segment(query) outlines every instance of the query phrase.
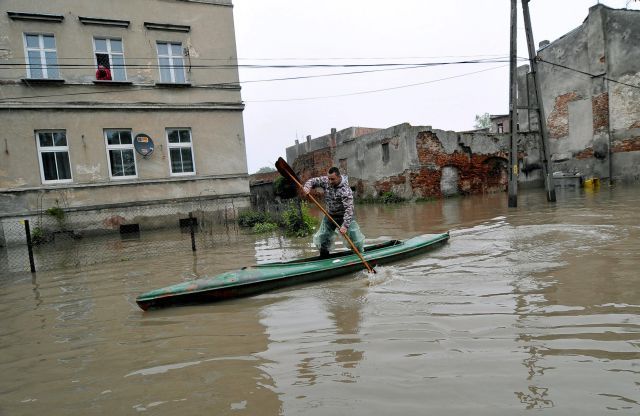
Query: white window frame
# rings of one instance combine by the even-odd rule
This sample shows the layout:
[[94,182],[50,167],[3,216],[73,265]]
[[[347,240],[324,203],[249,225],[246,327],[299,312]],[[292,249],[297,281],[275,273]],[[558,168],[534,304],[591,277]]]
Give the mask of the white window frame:
[[[69,143],[68,138],[66,138],[66,130],[35,130],[35,138],[37,146],[39,166],[40,168],[41,180],[43,184],[68,183],[73,182],[73,174],[71,166],[71,157],[69,149]],[[58,152],[66,152],[69,160],[69,171],[71,178],[69,179],[65,179],[47,180],[45,177],[45,171],[42,157],[42,153],[55,153]],[[60,133],[60,132],[64,132],[67,143],[65,146],[41,146],[39,137],[40,133]],[[57,159],[53,158],[56,162],[56,173],[58,173],[57,163]]]
[[[193,145],[193,136],[191,128],[183,127],[173,127],[169,128],[166,128],[165,133],[167,145],[167,149],[169,166],[169,170],[170,176],[191,176],[196,175],[196,170],[195,155]],[[174,173],[172,169],[171,149],[176,149],[176,148],[180,149],[185,148],[190,148],[191,152],[193,171],[191,172],[180,172]],[[169,143],[169,131],[189,131],[189,143]]]
[[[96,49],[96,39],[105,40],[107,44],[107,53],[110,67],[109,68],[112,77],[112,81],[127,81],[127,75],[125,58],[124,47],[124,43],[122,38],[112,37],[108,37],[94,36],[92,40],[93,44],[94,58],[94,62],[96,70],[98,69],[98,64],[96,54],[100,53],[103,54],[106,52],[98,52]],[[124,79],[115,79],[115,73],[113,67],[113,55],[120,55],[122,58],[124,75]],[[111,40],[117,40],[121,42],[122,48],[122,52],[113,52],[111,46]]]
[[[156,41],[156,49],[158,60],[159,78],[161,83],[187,83],[185,64],[182,42],[162,41]],[[161,58],[167,58],[169,61],[170,80],[162,80],[162,69]],[[180,45],[181,54],[179,56],[173,55],[171,45]],[[161,43],[167,45],[168,53],[167,55],[161,54],[158,47]],[[179,70],[182,71],[184,82],[176,82],[176,75],[175,71]],[[179,60],[180,60],[177,66],[175,60]]]
[[[25,32],[23,35],[24,53],[27,70],[27,77],[33,79],[58,79],[49,77],[49,67],[46,61],[46,52],[54,52],[56,55],[56,68],[58,60],[57,51],[57,42],[54,34],[50,33],[37,33]],[[42,78],[36,78],[32,76],[32,68],[29,59],[29,51],[36,51],[39,53],[40,61],[40,68],[42,72]],[[38,36],[38,49],[28,47],[27,42],[27,36]],[[53,37],[55,45],[53,49],[44,47],[44,36],[49,36]],[[59,68],[57,68],[58,78],[60,77]]]
[[[134,140],[131,129],[123,128],[109,128],[103,130],[104,138],[104,142],[106,147],[107,167],[108,165],[109,176],[111,180],[120,180],[135,179],[138,177],[138,173],[136,153],[137,153],[133,144]],[[133,153],[134,164],[135,174],[131,175],[113,176],[112,171],[110,153],[111,150],[131,150]],[[108,143],[108,138],[107,133],[113,131],[126,131],[130,133],[132,139],[131,144],[122,144],[114,145]]]

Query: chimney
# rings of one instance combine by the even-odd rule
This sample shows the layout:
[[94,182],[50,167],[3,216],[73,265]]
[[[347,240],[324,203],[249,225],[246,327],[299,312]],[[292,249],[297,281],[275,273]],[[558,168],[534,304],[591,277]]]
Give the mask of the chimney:
[[330,146],[331,148],[335,148],[337,144],[336,139],[336,128],[331,128],[330,142]]

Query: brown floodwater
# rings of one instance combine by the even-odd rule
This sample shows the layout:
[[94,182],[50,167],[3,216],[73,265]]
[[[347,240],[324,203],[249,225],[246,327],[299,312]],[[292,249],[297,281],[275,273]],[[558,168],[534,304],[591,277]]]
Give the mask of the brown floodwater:
[[246,236],[191,255],[164,256],[44,272],[6,274],[0,278],[0,415],[87,415],[147,413],[157,415],[422,415],[427,414],[472,415],[554,414],[640,414],[640,188],[604,187],[596,192],[559,193],[557,204],[548,204],[540,191],[521,192],[517,209],[507,209],[505,193],[395,206],[361,205],[356,208],[359,225],[369,239],[405,238],[424,233],[451,231],[450,243],[434,251],[380,268],[375,276],[363,272],[232,301],[143,312],[135,304],[135,296],[147,290],[252,264],[313,254],[309,238],[291,239],[274,235]]

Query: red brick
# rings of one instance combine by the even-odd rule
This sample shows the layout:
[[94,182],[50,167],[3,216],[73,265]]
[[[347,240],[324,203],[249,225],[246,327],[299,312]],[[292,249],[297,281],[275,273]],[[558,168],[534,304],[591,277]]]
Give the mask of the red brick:
[[549,115],[547,119],[547,124],[550,138],[555,139],[567,136],[569,133],[568,106],[570,102],[582,99],[582,97],[575,92],[571,92],[556,97],[553,111]]

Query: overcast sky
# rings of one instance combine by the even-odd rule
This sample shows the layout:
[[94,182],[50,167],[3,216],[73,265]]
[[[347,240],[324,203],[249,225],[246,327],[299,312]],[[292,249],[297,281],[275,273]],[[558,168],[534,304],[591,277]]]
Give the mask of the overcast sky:
[[[284,65],[410,64],[484,59],[508,61],[476,64],[463,64],[388,70],[394,67],[270,68],[240,68],[242,97],[245,102],[244,121],[249,172],[253,173],[262,166],[271,166],[297,138],[302,141],[310,134],[312,138],[329,133],[332,126],[339,130],[352,126],[385,128],[405,122],[415,125],[429,125],[439,129],[460,131],[473,128],[476,113],[506,114],[508,110],[508,73],[510,0],[459,0],[455,1],[411,0],[384,1],[378,0],[234,0],[234,14],[239,64]],[[587,16],[589,7],[599,2],[592,0],[533,0],[529,3],[536,47],[541,40],[554,40],[580,25]],[[246,82],[258,80],[371,70],[375,72],[280,81]],[[519,2],[518,56],[527,57],[526,41]],[[640,1],[606,0],[600,2],[611,7],[640,9]]]

